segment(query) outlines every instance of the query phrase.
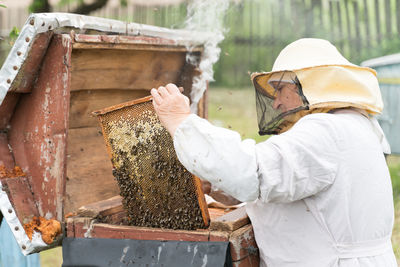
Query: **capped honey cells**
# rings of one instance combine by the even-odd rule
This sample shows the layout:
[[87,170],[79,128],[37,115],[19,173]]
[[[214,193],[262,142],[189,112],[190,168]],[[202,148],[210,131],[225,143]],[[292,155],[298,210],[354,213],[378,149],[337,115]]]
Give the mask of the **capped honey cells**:
[[171,137],[165,128],[161,125],[150,101],[117,108],[117,109],[99,115],[102,124],[103,134],[107,144],[113,166],[113,174],[119,186],[123,204],[127,214],[126,222],[130,225],[137,226],[176,229],[193,230],[207,227],[207,222],[205,212],[198,200],[205,197],[196,185],[194,176],[186,170],[177,158]]

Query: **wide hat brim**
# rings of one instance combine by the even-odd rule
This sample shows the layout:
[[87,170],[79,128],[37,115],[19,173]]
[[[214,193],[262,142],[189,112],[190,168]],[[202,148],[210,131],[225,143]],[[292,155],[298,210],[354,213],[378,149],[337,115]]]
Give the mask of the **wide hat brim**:
[[351,63],[347,64],[338,64],[320,65],[312,66],[304,68],[298,69],[293,69],[281,70],[266,72],[255,72],[251,74],[251,80],[256,90],[274,100],[274,94],[275,90],[269,82],[272,76],[277,73],[292,72],[294,73],[302,71],[313,68],[319,68],[331,66],[338,66],[350,68],[355,68],[372,72],[376,77],[376,71],[372,69],[367,67],[363,67]]

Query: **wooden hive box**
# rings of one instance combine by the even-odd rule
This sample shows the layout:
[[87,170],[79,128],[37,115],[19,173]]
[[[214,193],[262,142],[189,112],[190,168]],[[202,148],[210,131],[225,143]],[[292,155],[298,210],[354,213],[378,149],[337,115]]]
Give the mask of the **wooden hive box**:
[[[190,259],[193,266],[202,265],[205,259],[209,266],[227,265],[242,266],[258,266],[258,253],[251,225],[243,208],[230,212],[210,209],[211,223],[209,228],[195,231],[171,230],[120,225],[124,217],[119,190],[112,174],[112,168],[97,119],[90,115],[92,111],[149,95],[149,89],[172,82],[184,87],[186,96],[193,96],[193,78],[201,74],[198,68],[207,38],[199,39],[199,34],[105,19],[66,14],[32,14],[28,19],[0,72],[0,165],[10,169],[19,165],[25,174],[18,177],[1,177],[0,185],[0,210],[12,230],[24,254],[29,254],[63,244],[64,266],[101,266],[107,261],[113,266],[119,264],[121,259],[128,262],[159,264],[170,266],[177,262],[183,263]],[[55,233],[48,245],[37,237],[30,240],[23,226],[32,221],[34,216],[61,222],[61,233]],[[197,104],[197,115],[207,118],[207,89]],[[194,64],[186,61],[188,53],[195,59]],[[128,254],[127,248],[133,248]]]

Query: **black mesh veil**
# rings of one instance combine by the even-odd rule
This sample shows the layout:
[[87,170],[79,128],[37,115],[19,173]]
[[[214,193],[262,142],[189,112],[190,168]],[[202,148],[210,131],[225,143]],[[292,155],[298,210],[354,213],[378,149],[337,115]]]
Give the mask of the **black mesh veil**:
[[[292,116],[300,111],[308,109],[308,102],[306,98],[303,93],[301,85],[296,76],[291,82],[297,86],[297,92],[302,101],[303,104],[288,111],[283,112],[278,109],[274,109],[273,105],[275,98],[275,92],[273,96],[267,92],[267,91],[257,84],[255,84],[256,107],[259,130],[259,135],[278,134],[287,127],[289,122],[293,120]],[[273,88],[279,88],[281,81],[280,79],[277,85]],[[285,72],[282,72],[282,77],[284,76]]]

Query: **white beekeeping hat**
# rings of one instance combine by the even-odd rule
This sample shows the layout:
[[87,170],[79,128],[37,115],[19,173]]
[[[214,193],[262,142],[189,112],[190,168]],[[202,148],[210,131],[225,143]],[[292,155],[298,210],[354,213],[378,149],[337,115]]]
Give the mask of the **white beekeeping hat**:
[[[291,112],[287,112],[284,114],[277,114],[274,110],[275,115],[269,116],[258,114],[260,127],[260,119],[273,119],[274,123],[266,128],[272,127],[277,129],[260,129],[260,133],[277,133],[287,130],[288,123],[283,127],[277,127],[286,120],[290,120],[293,123],[306,114],[316,112],[326,112],[335,108],[352,107],[359,108],[371,114],[376,114],[381,112],[383,108],[383,103],[376,74],[373,69],[358,66],[349,62],[329,41],[311,38],[304,39],[300,39],[288,45],[281,51],[274,64],[271,72],[253,73],[251,78],[258,95],[257,105],[263,103],[264,107],[257,107],[257,112],[268,112],[266,105],[272,104],[274,97],[274,89],[271,84],[278,75],[285,77],[288,72],[297,78],[301,86],[302,97],[306,100],[303,106]],[[292,113],[298,113],[295,120]],[[264,97],[269,99],[261,100]],[[264,127],[268,123],[264,122]]]

